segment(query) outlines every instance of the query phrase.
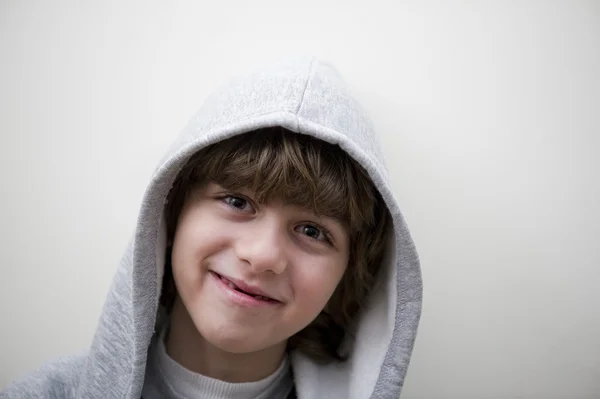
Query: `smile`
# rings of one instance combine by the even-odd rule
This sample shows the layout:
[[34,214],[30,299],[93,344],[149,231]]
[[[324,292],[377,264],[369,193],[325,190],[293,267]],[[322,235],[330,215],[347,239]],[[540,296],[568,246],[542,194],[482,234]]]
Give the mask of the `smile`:
[[254,290],[246,288],[245,290],[241,288],[233,282],[225,277],[213,271],[209,271],[210,276],[214,279],[221,289],[223,289],[230,299],[237,303],[242,305],[255,307],[258,306],[270,306],[280,304],[281,302],[267,296],[253,292],[252,291]]

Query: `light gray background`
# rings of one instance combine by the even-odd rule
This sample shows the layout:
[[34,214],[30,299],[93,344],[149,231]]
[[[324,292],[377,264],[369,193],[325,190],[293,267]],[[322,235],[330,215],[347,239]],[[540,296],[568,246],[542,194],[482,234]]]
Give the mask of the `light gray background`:
[[422,322],[402,398],[600,398],[600,160],[600,1],[311,1],[36,1],[0,1],[0,167],[2,227],[0,231],[0,387],[53,356],[77,352],[89,345],[112,274],[133,229],[145,185],[163,151],[212,89],[229,77],[255,66],[299,54],[313,54],[335,63],[372,116],[382,138],[395,189],[421,255],[425,287]]

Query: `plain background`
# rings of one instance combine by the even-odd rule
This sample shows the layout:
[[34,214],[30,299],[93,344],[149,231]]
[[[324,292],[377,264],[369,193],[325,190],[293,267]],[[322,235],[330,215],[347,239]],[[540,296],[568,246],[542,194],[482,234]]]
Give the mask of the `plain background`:
[[229,77],[254,67],[296,55],[314,54],[335,64],[372,117],[382,139],[395,190],[420,253],[425,286],[422,321],[402,398],[600,398],[600,72],[600,1],[305,1],[297,2],[275,1],[0,1],[0,208],[2,216],[0,235],[0,387],[52,357],[76,352],[89,346],[111,277],[134,227],[144,187],[162,153],[209,93]]

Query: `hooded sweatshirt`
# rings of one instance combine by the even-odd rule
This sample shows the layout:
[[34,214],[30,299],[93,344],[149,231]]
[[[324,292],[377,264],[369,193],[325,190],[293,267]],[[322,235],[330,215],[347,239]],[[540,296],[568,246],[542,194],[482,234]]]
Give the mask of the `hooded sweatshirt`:
[[390,185],[388,173],[372,124],[337,70],[330,65],[313,58],[300,58],[270,66],[233,79],[211,95],[168,150],[156,169],[148,185],[141,205],[135,230],[112,281],[91,346],[84,354],[58,359],[12,383],[0,394],[0,398],[112,398],[139,399],[142,393],[150,344],[161,327],[158,312],[167,241],[164,213],[166,198],[177,175],[192,155],[210,144],[261,128],[280,126],[294,133],[303,134],[337,145],[364,167],[387,205],[393,220],[380,270],[366,306],[357,318],[349,360],[320,365],[298,351],[289,354],[297,397],[301,399],[334,398],[355,399],[396,398],[400,395],[415,339],[421,311],[422,285],[419,261],[413,241]]

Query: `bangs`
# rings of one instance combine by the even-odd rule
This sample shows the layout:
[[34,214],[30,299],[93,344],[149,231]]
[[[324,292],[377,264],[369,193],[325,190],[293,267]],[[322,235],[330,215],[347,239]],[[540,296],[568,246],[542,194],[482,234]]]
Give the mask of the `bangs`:
[[347,224],[351,232],[373,223],[373,209],[376,200],[372,185],[366,173],[349,155],[336,145],[330,144],[306,135],[291,133],[282,128],[268,128],[237,136],[210,146],[196,154],[191,161],[194,166],[190,178],[197,183],[212,181],[231,191],[250,190],[258,202],[265,203],[275,200],[309,209],[319,216],[333,217]]

